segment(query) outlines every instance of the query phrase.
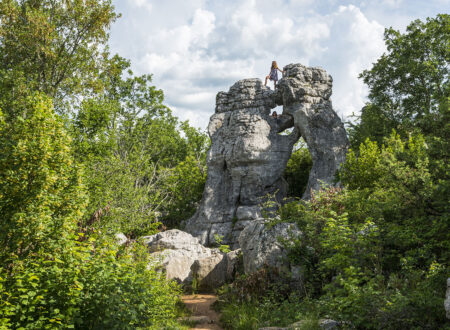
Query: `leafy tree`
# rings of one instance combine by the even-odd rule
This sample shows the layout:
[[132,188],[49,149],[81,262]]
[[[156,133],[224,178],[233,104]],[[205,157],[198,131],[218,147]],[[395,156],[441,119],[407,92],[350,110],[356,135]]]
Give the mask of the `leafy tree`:
[[14,111],[13,103],[17,96],[32,91],[40,91],[52,97],[59,113],[66,113],[70,108],[70,100],[74,103],[76,95],[83,94],[87,90],[97,90],[102,88],[98,76],[101,63],[105,62],[106,57],[105,46],[108,39],[108,29],[117,17],[110,0],[72,0],[68,1],[48,0],[6,0],[0,2],[0,89],[3,95],[3,108],[8,104],[8,111]]
[[0,157],[0,217],[2,221],[2,230],[0,234],[0,327],[5,328],[39,329],[44,328],[93,328],[133,329],[137,327],[162,327],[174,324],[177,311],[176,306],[179,290],[175,284],[166,280],[164,274],[156,272],[156,262],[149,259],[146,247],[137,243],[128,248],[119,248],[104,236],[77,234],[78,223],[84,213],[87,201],[79,166],[74,162],[71,147],[72,141],[63,126],[62,120],[54,113],[51,102],[47,97],[37,94],[24,100],[25,117],[0,114],[0,146],[3,151]]
[[[107,46],[109,25],[117,18],[110,1],[5,0],[0,3],[0,104],[4,112],[0,114],[0,146],[4,152],[0,156],[0,216],[3,222],[0,237],[0,327],[37,329],[41,328],[124,329],[169,327],[175,325],[179,288],[156,270],[157,262],[150,259],[145,247],[138,242],[120,248],[106,235],[119,229],[134,237],[153,232],[163,211],[161,205],[180,198],[176,194],[187,193],[189,189],[175,189],[183,184],[180,175],[191,166],[203,166],[206,145],[205,135],[184,123],[180,123],[162,103],[164,93],[151,85],[151,75],[136,76],[129,70],[130,62],[118,56],[110,56]],[[79,226],[92,229],[78,234]],[[186,136],[181,136],[178,130],[181,126]],[[197,189],[203,177],[192,186]],[[102,231],[95,230],[97,220]]]
[[[370,104],[363,109],[360,120],[360,124],[355,126],[351,132],[354,147],[358,147],[368,137],[376,140],[380,145],[383,136],[388,136],[393,128],[402,134],[417,129],[426,136],[435,134],[438,127],[441,127],[444,114],[448,111],[448,99],[450,90],[449,77],[449,71],[450,16],[446,14],[441,14],[434,18],[428,18],[426,22],[418,20],[412,22],[403,34],[391,28],[385,30],[385,41],[388,52],[380,57],[370,70],[365,70],[360,76],[368,86],[370,90],[369,96]],[[446,109],[441,108],[446,103]]]
[[61,120],[54,114],[52,104],[46,97],[37,94],[32,97],[27,97],[24,101],[28,110],[23,116],[12,117],[1,114],[0,119],[0,147],[2,151],[0,158],[0,213],[2,221],[2,230],[0,234],[1,254],[2,261],[7,259],[21,258],[40,249],[49,249],[53,241],[63,241],[69,238],[71,232],[76,228],[78,219],[82,216],[87,201],[85,191],[82,184],[79,168],[73,161],[71,153],[71,139],[65,131]]

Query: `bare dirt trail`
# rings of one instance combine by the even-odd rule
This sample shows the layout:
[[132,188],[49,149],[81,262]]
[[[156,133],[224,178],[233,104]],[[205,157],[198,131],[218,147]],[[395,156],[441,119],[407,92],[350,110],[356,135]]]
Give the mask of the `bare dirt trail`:
[[192,317],[198,317],[198,320],[202,318],[204,322],[198,324],[192,329],[215,330],[223,330],[223,328],[219,326],[220,315],[211,308],[211,305],[217,300],[217,296],[210,294],[199,294],[195,295],[186,295],[182,297],[182,301],[184,302],[186,306],[192,313]]

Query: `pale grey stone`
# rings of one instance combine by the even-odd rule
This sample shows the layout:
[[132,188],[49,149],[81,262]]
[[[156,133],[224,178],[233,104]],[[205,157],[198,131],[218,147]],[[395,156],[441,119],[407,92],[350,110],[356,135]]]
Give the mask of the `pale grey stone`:
[[284,68],[285,74],[278,84],[278,89],[282,96],[284,108],[283,113],[292,115],[296,127],[305,141],[311,154],[313,164],[310,172],[308,184],[303,198],[309,198],[312,190],[319,190],[323,184],[332,185],[335,180],[335,175],[340,165],[345,159],[349,143],[343,123],[332,107],[330,97],[332,93],[332,78],[326,71],[320,68],[309,68],[299,64],[290,64]]
[[198,287],[197,288],[201,291],[209,291],[218,288],[224,284],[233,280],[236,269],[238,266],[240,250],[236,250],[228,253],[215,252],[210,256],[196,260],[191,266],[192,276],[196,278]]
[[257,220],[250,223],[241,233],[239,237],[239,242],[243,255],[243,264],[245,273],[250,274],[255,272],[264,266],[274,267],[280,270],[284,270],[286,273],[290,272],[290,264],[287,258],[287,253],[283,245],[282,240],[289,240],[293,237],[297,237],[302,234],[294,224],[284,223],[280,223],[267,228],[265,220]]
[[119,246],[126,244],[128,242],[128,238],[122,233],[119,233],[115,234],[115,239],[118,245],[121,245]]
[[192,283],[192,276],[191,267],[194,262],[199,259],[208,257],[219,252],[217,249],[210,249],[205,247],[200,244],[198,239],[188,233],[175,229],[148,236],[143,238],[144,243],[147,244],[149,250],[154,260],[166,273],[167,279],[176,279],[179,283],[188,284]]
[[143,237],[143,241],[147,245],[153,259],[151,264],[156,264],[165,272],[168,279],[173,279],[181,283],[186,287],[191,287],[194,277],[197,279],[198,288],[202,290],[209,290],[217,288],[229,281],[231,281],[238,263],[240,250],[232,251],[227,254],[223,253],[216,248],[208,248],[201,245],[198,239],[187,233],[176,229],[155,234],[151,236]]
[[262,216],[260,208],[257,205],[247,206],[244,205],[242,206],[237,207],[236,211],[236,215],[237,221],[248,220],[255,220],[261,218]]
[[224,284],[227,279],[227,259],[225,254],[221,253],[215,253],[210,256],[202,258],[195,260],[191,267],[192,274],[196,278],[197,282],[197,288],[201,291],[208,291],[212,289],[217,288]]
[[[223,236],[223,244],[229,244],[233,250],[239,247],[239,236],[245,226],[261,217],[260,205],[270,193],[279,203],[286,197],[287,183],[282,177],[294,145],[302,135],[311,154],[313,162],[306,191],[303,198],[309,198],[312,190],[320,189],[322,184],[333,185],[336,172],[343,161],[348,148],[348,141],[343,124],[333,109],[330,99],[332,91],[332,78],[324,69],[306,67],[300,64],[290,64],[285,67],[285,76],[279,81],[277,91],[272,91],[263,85],[259,79],[245,79],[237,82],[226,92],[218,92],[216,99],[216,112],[210,119],[208,130],[211,141],[211,147],[207,156],[208,173],[202,200],[194,216],[186,221],[185,229],[205,245],[213,245],[215,234]],[[278,105],[283,105],[283,113],[276,118],[270,115],[271,110]],[[293,131],[288,135],[279,135],[284,130],[293,127]]]

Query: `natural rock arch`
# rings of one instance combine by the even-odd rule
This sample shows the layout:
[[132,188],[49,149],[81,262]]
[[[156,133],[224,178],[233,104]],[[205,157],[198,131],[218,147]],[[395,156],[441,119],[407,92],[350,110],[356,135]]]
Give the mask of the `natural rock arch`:
[[[236,82],[228,92],[217,93],[215,114],[211,116],[208,130],[211,140],[211,147],[207,155],[208,175],[201,203],[193,217],[186,221],[186,231],[199,238],[202,243],[207,245],[213,243],[215,234],[223,236],[225,243],[231,244],[233,249],[239,247],[238,239],[241,232],[251,221],[261,218],[259,203],[268,194],[275,194],[277,200],[282,200],[286,195],[286,183],[282,176],[292,152],[293,145],[302,135],[312,156],[313,164],[304,198],[309,198],[311,190],[318,190],[322,183],[333,184],[335,173],[344,160],[348,146],[348,141],[343,124],[332,108],[330,97],[332,92],[332,77],[322,68],[309,68],[297,63],[285,66],[285,76],[279,81],[277,91],[272,91],[263,85],[259,79],[246,79]],[[274,119],[269,112],[278,105],[283,105],[283,113]],[[290,127],[295,127],[290,135],[277,134]]]

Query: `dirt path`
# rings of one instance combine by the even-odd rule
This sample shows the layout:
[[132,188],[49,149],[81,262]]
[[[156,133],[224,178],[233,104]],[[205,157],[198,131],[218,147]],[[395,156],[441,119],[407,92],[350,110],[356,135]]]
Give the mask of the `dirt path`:
[[[223,330],[223,328],[219,326],[220,315],[211,308],[211,304],[212,304],[217,300],[217,296],[209,294],[199,294],[197,295],[186,295],[182,297],[182,300],[191,312],[193,317],[198,317],[198,319],[204,319],[203,323],[199,323],[192,329],[215,330]],[[209,321],[206,320],[209,319]]]

